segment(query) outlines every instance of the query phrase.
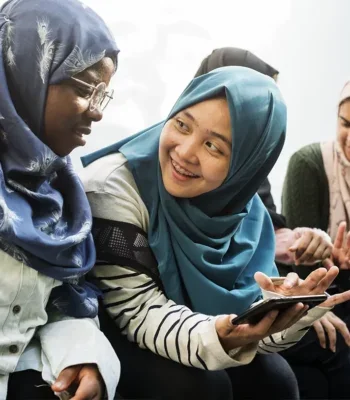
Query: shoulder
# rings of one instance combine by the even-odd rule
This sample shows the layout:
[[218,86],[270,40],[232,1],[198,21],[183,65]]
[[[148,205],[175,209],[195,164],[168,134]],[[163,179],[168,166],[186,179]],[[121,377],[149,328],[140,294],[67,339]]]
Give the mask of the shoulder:
[[299,158],[316,162],[322,161],[322,158],[321,145],[318,141],[318,143],[313,143],[305,146],[301,148],[292,155],[292,157]]
[[148,212],[140,194],[132,174],[129,169],[127,160],[122,153],[115,153],[97,160],[85,168],[80,174],[92,211],[94,217],[131,223],[146,231],[148,224]]
[[128,166],[127,160],[122,153],[115,153],[101,158],[86,167],[80,174],[84,187],[86,192],[110,192],[108,193],[118,192],[119,186],[115,186],[115,182],[122,184],[124,183],[133,187],[137,190],[136,184]]
[[319,171],[324,169],[322,155],[321,147],[320,143],[313,143],[303,147],[294,153],[291,157],[290,161],[290,165],[297,167],[299,165],[304,167],[307,166],[317,169]]

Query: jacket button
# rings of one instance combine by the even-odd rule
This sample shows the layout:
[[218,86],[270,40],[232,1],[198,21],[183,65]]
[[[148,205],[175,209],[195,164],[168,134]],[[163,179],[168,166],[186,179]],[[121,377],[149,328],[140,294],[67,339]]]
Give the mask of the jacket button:
[[18,314],[21,310],[21,307],[19,305],[15,305],[13,308],[13,312],[14,314]]
[[9,348],[10,353],[14,354],[18,352],[18,350],[19,350],[17,345],[11,345]]

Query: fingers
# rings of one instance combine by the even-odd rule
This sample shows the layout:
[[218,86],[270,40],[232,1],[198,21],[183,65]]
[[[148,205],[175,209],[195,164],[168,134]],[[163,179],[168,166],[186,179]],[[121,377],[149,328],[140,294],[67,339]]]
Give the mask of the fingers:
[[339,268],[332,266],[327,272],[323,279],[320,280],[318,285],[317,288],[314,293],[316,294],[320,294],[324,293],[333,282],[335,278],[336,278],[339,272]]
[[336,330],[332,323],[326,318],[322,318],[321,321],[320,321],[323,326],[325,331],[327,334],[329,343],[329,347],[332,352],[335,352],[336,350],[336,341],[337,339]]
[[321,261],[331,256],[331,253],[332,245],[324,240],[321,239],[321,241],[319,244],[319,245],[315,251],[313,257],[308,261],[318,262],[316,261]]
[[320,346],[324,349],[326,349],[326,339],[325,332],[321,323],[320,320],[316,320],[318,321],[314,322],[313,327],[314,328],[316,333],[319,340]]
[[235,325],[233,325],[231,321],[236,317],[238,316],[234,314],[230,314],[232,315],[224,315],[217,318],[215,322],[216,331],[217,331],[219,338],[223,338],[228,335],[229,335]]
[[305,294],[309,292],[311,292],[316,289],[319,283],[327,274],[327,270],[324,268],[318,268],[310,273],[306,278],[302,284],[303,288],[304,286]]
[[274,292],[275,291],[275,287],[272,281],[268,276],[261,272],[257,272],[254,274],[254,278],[255,280],[261,288],[265,290]]
[[343,246],[345,232],[346,230],[346,221],[345,223],[344,221],[340,223],[337,232],[336,237],[334,241],[334,248],[339,249]]
[[326,314],[330,314],[328,319],[331,324],[338,330],[343,337],[347,345],[350,346],[350,333],[348,328],[345,322],[331,312],[330,312]]
[[267,336],[267,333],[277,317],[279,311],[272,311],[256,324],[255,325],[245,324],[233,325],[231,321],[237,316],[233,314],[221,316],[216,319],[215,326],[221,345],[226,352],[237,347],[241,347],[253,342],[257,342],[262,338]]
[[324,267],[328,270],[333,266],[335,266],[333,261],[329,258],[325,258],[322,263],[323,267]]
[[[315,254],[318,250],[319,246],[321,245],[322,239],[319,235],[315,235],[310,242],[307,247],[305,246],[301,247],[301,244],[299,247],[297,251],[296,252],[296,265],[298,265],[307,262],[314,261],[318,260]],[[324,250],[323,246],[320,252],[322,253],[318,256],[321,256]]]
[[281,313],[280,313],[278,317],[271,328],[270,333],[274,333],[282,331],[290,327],[295,324],[298,320],[304,316],[309,306],[304,306],[303,303],[298,303],[295,305],[290,307]]
[[349,269],[350,267],[349,258],[350,260],[350,230],[347,234],[346,239],[346,250],[345,248],[346,253],[345,257],[346,269]]
[[320,260],[324,260],[323,261],[327,259],[331,259],[330,258],[332,255],[333,246],[330,244],[326,242],[325,242],[327,245],[324,250],[323,254],[321,255]]
[[302,285],[305,291],[305,294],[321,294],[328,289],[331,284],[339,273],[339,269],[333,265],[328,271],[324,268],[319,268],[309,274],[305,280]]
[[292,326],[302,318],[306,315],[309,308],[309,306],[307,305],[303,305],[299,312],[295,313],[295,314],[286,325],[284,329],[286,329]]
[[271,328],[271,327],[275,322],[279,314],[278,310],[273,310],[266,314],[257,324],[253,325],[249,325],[252,335],[256,337],[257,338],[261,338],[265,337]]
[[91,374],[87,374],[82,377],[79,386],[72,400],[100,400],[101,398],[102,391],[101,384],[97,378],[90,375]]
[[303,232],[302,236],[289,248],[289,250],[296,253],[296,258],[299,259],[303,254],[306,250],[312,241],[313,239],[313,235],[312,230],[308,230],[304,232]]
[[350,300],[350,290],[330,296],[327,300],[319,305],[319,306],[324,307],[329,307],[331,308],[337,305],[347,301]]
[[73,366],[63,369],[65,370],[62,370],[57,379],[51,387],[54,392],[60,392],[68,389],[71,385],[76,379],[82,368],[82,365],[75,365],[77,366]]
[[292,273],[288,273],[283,282],[282,285],[287,288],[290,289],[296,286],[298,286],[300,280],[298,274],[291,272]]

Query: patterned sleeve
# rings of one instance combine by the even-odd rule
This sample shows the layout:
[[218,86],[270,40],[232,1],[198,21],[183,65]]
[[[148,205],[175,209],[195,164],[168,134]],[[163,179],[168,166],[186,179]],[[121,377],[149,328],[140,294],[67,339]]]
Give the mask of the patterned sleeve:
[[[193,312],[188,307],[176,304],[167,298],[153,279],[146,275],[130,268],[114,265],[98,265],[93,270],[94,280],[102,290],[104,294],[104,304],[107,311],[116,324],[131,342],[135,342],[142,348],[147,349],[157,354],[188,366],[211,370],[222,369],[247,364],[252,360],[256,352],[257,344],[253,343],[243,348],[234,349],[227,354],[223,349],[218,338],[215,327],[215,317]],[[286,331],[277,333],[266,338],[258,343],[258,353],[266,354],[284,350],[298,342],[304,335],[315,320],[325,314],[329,310],[316,307],[305,317]]]
[[[94,236],[97,249],[98,262],[93,271],[93,278],[104,294],[104,304],[108,313],[122,332],[131,341],[137,343],[140,347],[188,366],[211,370],[224,369],[249,363],[254,358],[259,344],[260,351],[270,352],[272,344],[270,339],[231,350],[228,355],[221,346],[215,327],[216,317],[194,312],[184,305],[177,304],[167,298],[163,291],[157,273],[157,264],[148,245],[146,234],[148,223],[148,213],[126,168],[115,172],[108,171],[108,178],[101,184],[86,183],[87,193],[94,218]],[[274,345],[281,350],[290,345],[304,334],[303,330],[290,336],[289,330],[282,335],[273,335]],[[96,175],[101,172],[96,169],[89,174]],[[112,222],[109,227],[106,221]],[[101,171],[106,169],[101,165]]]

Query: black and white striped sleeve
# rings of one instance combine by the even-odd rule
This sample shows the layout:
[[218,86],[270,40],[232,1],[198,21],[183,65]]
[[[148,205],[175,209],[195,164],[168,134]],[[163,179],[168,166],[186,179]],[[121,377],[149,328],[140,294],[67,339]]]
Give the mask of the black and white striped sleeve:
[[[308,311],[307,315],[302,318],[296,323],[288,329],[284,331],[276,333],[265,338],[259,342],[258,351],[259,354],[267,354],[279,352],[284,350],[290,347],[299,342],[312,326],[313,323],[327,313],[331,308],[319,307],[315,307]],[[263,290],[263,298],[274,297],[279,296],[274,293],[268,292]]]
[[94,281],[102,290],[104,294],[104,306],[117,325],[130,341],[136,342],[142,348],[147,349],[157,354],[188,366],[211,370],[224,369],[249,363],[256,354],[257,345],[249,346],[245,349],[239,348],[227,354],[220,344],[215,327],[215,318],[199,313],[192,312],[189,308],[176,304],[172,301],[167,299],[154,280],[144,274],[135,271],[129,268],[112,265],[97,265],[93,271]]

